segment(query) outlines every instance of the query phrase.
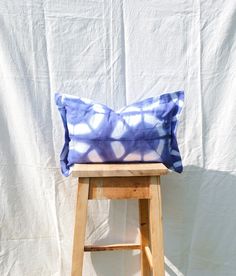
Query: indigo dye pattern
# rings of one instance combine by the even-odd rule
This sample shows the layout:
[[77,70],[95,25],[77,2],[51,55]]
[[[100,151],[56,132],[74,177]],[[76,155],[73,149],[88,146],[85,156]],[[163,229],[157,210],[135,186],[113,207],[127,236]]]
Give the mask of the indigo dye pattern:
[[175,171],[181,173],[183,169],[181,158],[176,138],[176,131],[179,115],[183,106],[184,96],[184,91],[175,91],[177,92],[166,93],[159,96],[145,99],[124,107],[116,112],[105,105],[98,103],[86,98],[58,93],[55,94],[55,101],[60,112],[65,130],[65,142],[60,157],[61,171],[64,176],[68,176],[74,163],[116,163],[139,162],[161,162],[170,169]]

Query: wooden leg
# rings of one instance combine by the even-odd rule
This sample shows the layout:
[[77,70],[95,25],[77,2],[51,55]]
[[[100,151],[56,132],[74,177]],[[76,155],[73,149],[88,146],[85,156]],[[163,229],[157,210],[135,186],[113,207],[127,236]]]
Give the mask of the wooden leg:
[[150,227],[151,249],[152,253],[153,265],[153,276],[163,276],[165,275],[164,266],[164,257],[163,238],[162,213],[161,200],[160,181],[160,177],[158,176],[154,176],[150,177],[151,182],[150,185],[150,189],[151,197],[149,203],[149,209]]
[[87,213],[88,200],[89,186],[89,178],[80,178],[79,177],[78,182],[77,202],[76,211],[75,223],[74,232],[73,253],[72,262],[72,271],[71,275],[74,276],[82,276],[83,265],[84,249],[85,235],[86,231]]
[[151,272],[150,268],[146,255],[145,250],[145,246],[149,246],[149,225],[148,206],[148,199],[139,199],[139,214],[140,234],[141,254],[141,275],[144,276],[150,276],[150,272]]

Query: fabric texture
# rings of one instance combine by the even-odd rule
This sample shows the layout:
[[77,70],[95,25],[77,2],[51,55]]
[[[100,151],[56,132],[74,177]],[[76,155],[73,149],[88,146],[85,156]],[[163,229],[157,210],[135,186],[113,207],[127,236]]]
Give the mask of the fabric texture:
[[57,93],[55,95],[55,100],[61,115],[62,120],[65,128],[65,142],[60,156],[61,168],[62,173],[67,177],[71,171],[71,166],[76,163],[110,163],[139,162],[159,162],[163,163],[169,168],[180,173],[183,169],[176,138],[176,133],[177,121],[183,105],[184,95],[183,90],[170,93],[166,93],[156,97],[152,97],[129,105],[116,112],[105,105],[96,103],[89,99]]
[[[170,91],[185,90],[184,107],[180,115],[176,135],[184,169],[180,175],[171,171],[161,178],[161,185],[165,262],[166,276],[235,276],[236,268],[236,210],[235,206],[236,190],[236,34],[236,1],[210,0],[131,0],[127,1],[113,0],[70,1],[66,0],[1,0],[0,5],[0,223],[0,276],[71,276],[72,247],[78,182],[78,178],[62,176],[60,168],[60,155],[64,141],[64,128],[54,98],[54,91],[64,91],[71,95],[85,97],[104,104],[117,111],[132,103]],[[138,200],[89,200],[86,239],[87,244],[139,243]],[[83,276],[140,276],[140,250],[117,250],[96,253],[88,252],[84,254]]]

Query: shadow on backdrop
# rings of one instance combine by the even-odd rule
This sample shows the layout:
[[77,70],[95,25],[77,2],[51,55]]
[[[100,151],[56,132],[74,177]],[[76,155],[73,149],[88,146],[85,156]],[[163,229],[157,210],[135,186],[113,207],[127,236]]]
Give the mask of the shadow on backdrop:
[[[236,174],[234,175],[229,172],[208,170],[195,166],[186,166],[182,174],[173,173],[171,172],[166,176],[161,176],[161,183],[163,214],[165,261],[166,276],[188,276],[201,274],[201,276],[217,276],[228,275],[227,271],[232,270],[236,271],[235,253],[236,243],[234,238],[234,234],[236,227],[236,211],[234,205],[236,194]],[[138,231],[138,200],[111,200],[108,220],[109,230],[105,238],[94,241],[94,244],[101,244],[133,242],[139,242]],[[125,251],[91,252],[91,260],[97,276],[128,276],[138,274],[140,270],[140,255],[139,250],[129,250]],[[121,233],[119,226],[125,225]],[[120,208],[123,209],[123,217]]]

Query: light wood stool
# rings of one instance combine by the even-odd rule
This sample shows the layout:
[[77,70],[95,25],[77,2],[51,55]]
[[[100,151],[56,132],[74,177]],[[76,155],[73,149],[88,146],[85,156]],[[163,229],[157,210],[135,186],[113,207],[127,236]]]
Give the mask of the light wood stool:
[[[163,240],[162,217],[160,182],[160,175],[167,174],[167,169],[162,163],[143,163],[130,164],[75,164],[71,175],[78,178],[78,188],[74,235],[72,265],[72,276],[82,276],[83,262],[84,252],[89,251],[93,251],[141,249],[141,276],[149,276],[152,269],[153,276],[164,276],[164,263]],[[87,219],[87,211],[88,201],[94,199],[139,199],[139,220],[140,244],[122,244],[100,245],[85,245],[85,238]]]

